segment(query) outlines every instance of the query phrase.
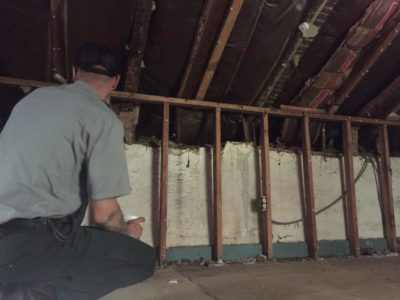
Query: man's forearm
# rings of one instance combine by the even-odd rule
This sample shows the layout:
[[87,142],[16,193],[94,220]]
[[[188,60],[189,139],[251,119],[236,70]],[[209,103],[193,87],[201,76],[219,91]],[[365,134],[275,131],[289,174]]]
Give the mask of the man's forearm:
[[96,226],[105,230],[113,231],[128,234],[128,227],[126,222],[125,222],[123,213],[118,203],[115,199],[104,199],[102,200],[92,200],[91,203],[90,210],[92,219]]
[[128,234],[128,229],[127,224],[124,220],[124,216],[121,209],[118,207],[113,211],[109,214],[108,218],[103,222],[95,222],[98,227],[103,229],[106,230],[118,232],[126,234]]

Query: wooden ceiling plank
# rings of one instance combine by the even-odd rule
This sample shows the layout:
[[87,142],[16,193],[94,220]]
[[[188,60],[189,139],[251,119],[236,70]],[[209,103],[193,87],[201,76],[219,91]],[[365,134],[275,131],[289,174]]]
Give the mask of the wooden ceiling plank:
[[220,33],[212,53],[205,72],[202,79],[195,97],[198,100],[203,100],[206,95],[208,89],[210,85],[224,50],[228,40],[244,2],[244,0],[233,0],[231,5],[229,9],[229,12]]

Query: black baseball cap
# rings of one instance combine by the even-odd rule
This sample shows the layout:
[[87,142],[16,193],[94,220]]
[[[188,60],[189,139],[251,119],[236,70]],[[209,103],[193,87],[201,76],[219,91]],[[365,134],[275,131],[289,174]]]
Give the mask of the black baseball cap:
[[122,66],[121,57],[114,51],[106,47],[92,42],[88,42],[83,44],[79,47],[75,57],[74,65],[80,69],[87,72],[105,75],[111,77],[121,74],[122,70]]

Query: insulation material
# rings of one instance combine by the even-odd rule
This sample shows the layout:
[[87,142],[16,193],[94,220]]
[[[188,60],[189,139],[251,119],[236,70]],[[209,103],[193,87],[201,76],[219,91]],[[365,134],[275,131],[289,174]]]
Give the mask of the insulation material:
[[342,41],[352,25],[360,18],[365,10],[372,0],[358,0],[352,1],[344,0],[340,0],[335,7],[329,16],[326,22],[320,29],[318,36],[316,36],[312,43],[301,59],[296,62],[296,68],[293,70],[285,84],[282,88],[280,94],[272,97],[277,99],[273,102],[274,106],[278,106],[282,104],[289,104],[299,92],[309,78],[317,74]]
[[264,80],[269,76],[271,71],[279,61],[286,46],[293,33],[296,29],[302,17],[307,4],[306,0],[297,1],[291,0],[284,0],[280,1],[274,0],[265,2],[264,8],[250,43],[232,86],[225,99],[232,103],[243,104],[250,104],[262,87]]
[[319,107],[325,103],[335,92],[340,87],[344,80],[343,79],[347,78],[355,64],[362,54],[365,49],[379,34],[387,22],[397,10],[399,3],[398,1],[388,0],[384,1],[380,0],[376,0],[369,6],[360,22],[353,26],[348,35],[342,44],[324,67],[319,75],[314,78],[310,87],[305,89],[299,99],[295,104],[298,105],[312,107]]
[[[378,96],[378,94],[388,86],[400,73],[400,57],[398,54],[400,50],[400,38],[399,35],[381,55],[378,61],[370,68],[368,72],[364,74],[364,78],[357,84],[349,94],[345,101],[342,103],[338,112],[340,114],[358,114],[358,111],[372,99]],[[356,76],[362,72],[364,68],[364,61],[370,57],[370,53],[367,53],[364,58],[355,66],[352,76]],[[387,35],[383,35],[380,39],[385,39]],[[378,115],[373,114],[370,116],[378,117]],[[382,43],[378,40],[378,44]]]
[[257,106],[267,106],[273,104],[291,75],[298,62],[306,52],[312,43],[315,37],[319,35],[320,29],[327,20],[338,0],[318,0],[313,3],[307,13],[302,23],[299,25],[296,37],[291,41],[286,50],[282,60],[277,66],[266,81],[263,90],[256,103]]
[[398,76],[384,91],[371,101],[366,104],[359,112],[359,115],[368,117],[377,118],[382,118],[399,119],[399,110],[398,99],[400,99],[400,76]]

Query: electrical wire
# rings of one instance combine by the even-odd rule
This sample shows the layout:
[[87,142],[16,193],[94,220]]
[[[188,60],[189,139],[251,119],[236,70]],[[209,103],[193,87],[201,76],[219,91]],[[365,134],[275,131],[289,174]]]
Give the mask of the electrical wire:
[[[366,170],[369,162],[373,163],[371,158],[366,155],[363,155],[364,159],[364,162],[360,170],[355,178],[355,183],[360,179]],[[327,210],[332,207],[343,199],[343,197],[347,194],[347,190],[344,190],[342,194],[336,199],[331,203],[315,212],[317,213],[314,214],[317,215]],[[285,222],[286,221],[280,221],[272,220],[272,224],[283,226],[292,225],[305,221],[306,218],[302,218],[293,221],[289,221]],[[379,192],[379,187],[378,190]]]

